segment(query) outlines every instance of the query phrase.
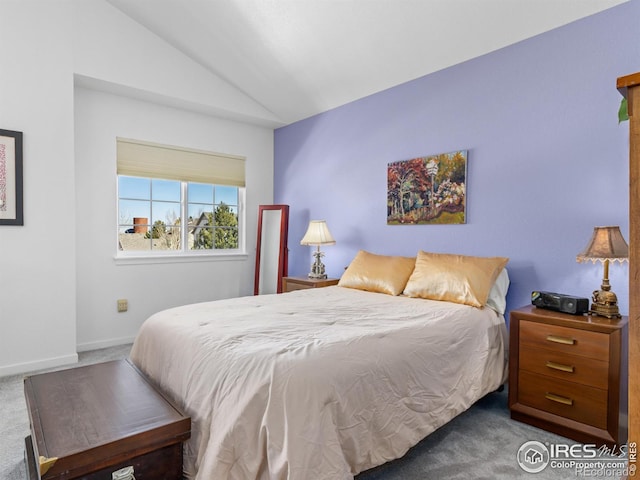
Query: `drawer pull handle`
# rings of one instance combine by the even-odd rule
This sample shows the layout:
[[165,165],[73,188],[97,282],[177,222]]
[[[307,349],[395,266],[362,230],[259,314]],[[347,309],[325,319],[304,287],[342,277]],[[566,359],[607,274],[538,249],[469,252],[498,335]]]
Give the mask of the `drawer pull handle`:
[[571,406],[573,405],[573,400],[570,398],[565,397],[557,395],[548,392],[545,394],[545,398],[552,401],[563,404]]
[[561,344],[569,345],[573,345],[577,342],[574,340],[576,339],[559,336],[553,335],[549,335],[546,337],[547,341],[548,341]]
[[546,366],[551,369],[557,370],[570,373],[574,373],[574,366],[560,364],[555,362],[550,361],[546,361]]

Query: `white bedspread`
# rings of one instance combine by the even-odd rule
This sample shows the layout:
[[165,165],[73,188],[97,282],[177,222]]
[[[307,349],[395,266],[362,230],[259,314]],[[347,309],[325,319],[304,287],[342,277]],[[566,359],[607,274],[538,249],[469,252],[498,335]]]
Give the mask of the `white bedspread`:
[[192,417],[192,437],[185,445],[185,476],[202,480],[250,479],[327,480],[352,479],[355,474],[403,455],[410,447],[460,413],[485,394],[498,388],[506,378],[506,329],[503,317],[488,308],[480,309],[457,304],[377,294],[334,286],[275,295],[254,296],[189,305],[160,312],[145,321],[132,348],[131,359]]

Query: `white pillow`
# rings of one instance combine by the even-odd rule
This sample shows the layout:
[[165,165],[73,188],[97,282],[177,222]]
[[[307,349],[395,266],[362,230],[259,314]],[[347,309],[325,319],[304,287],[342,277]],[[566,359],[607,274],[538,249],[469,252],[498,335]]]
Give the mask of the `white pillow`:
[[506,297],[510,282],[507,269],[503,268],[490,290],[487,300],[486,306],[491,308],[500,314],[504,315],[506,310]]

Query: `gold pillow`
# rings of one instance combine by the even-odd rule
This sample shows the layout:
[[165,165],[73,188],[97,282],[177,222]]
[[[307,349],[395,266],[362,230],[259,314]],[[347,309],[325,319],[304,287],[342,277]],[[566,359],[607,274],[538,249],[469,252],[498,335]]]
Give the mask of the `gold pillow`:
[[357,254],[340,279],[338,286],[394,295],[399,295],[403,290],[413,270],[415,262],[415,257],[387,256],[374,254],[361,250]]
[[450,254],[427,253],[421,250],[417,256],[414,270],[404,290],[404,294],[408,296],[437,300],[441,300],[469,305],[476,307],[483,307],[486,303],[490,290],[499,274],[508,262],[509,258],[499,257],[478,257]]

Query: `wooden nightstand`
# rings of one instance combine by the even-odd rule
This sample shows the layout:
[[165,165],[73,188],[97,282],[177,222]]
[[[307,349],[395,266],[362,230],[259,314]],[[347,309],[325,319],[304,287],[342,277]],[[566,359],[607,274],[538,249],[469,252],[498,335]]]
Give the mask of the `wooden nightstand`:
[[510,347],[509,406],[512,418],[581,442],[612,446],[624,443],[627,438],[627,317],[612,319],[595,316],[577,316],[528,306],[510,312]]
[[340,279],[326,278],[328,279],[315,279],[304,277],[283,277],[283,292],[290,292],[295,290],[324,287],[328,286],[337,285]]

